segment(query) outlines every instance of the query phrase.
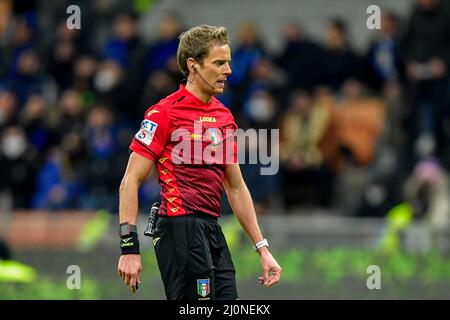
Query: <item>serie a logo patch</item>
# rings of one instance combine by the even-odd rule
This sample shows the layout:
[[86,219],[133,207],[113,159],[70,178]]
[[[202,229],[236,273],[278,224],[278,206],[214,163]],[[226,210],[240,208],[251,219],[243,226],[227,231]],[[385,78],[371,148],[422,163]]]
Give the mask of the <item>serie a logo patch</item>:
[[210,284],[209,279],[197,279],[197,293],[202,297],[206,297],[210,292]]
[[144,143],[148,146],[152,141],[158,125],[154,122],[149,120],[144,120],[141,124],[141,128],[139,132],[135,135],[135,138]]

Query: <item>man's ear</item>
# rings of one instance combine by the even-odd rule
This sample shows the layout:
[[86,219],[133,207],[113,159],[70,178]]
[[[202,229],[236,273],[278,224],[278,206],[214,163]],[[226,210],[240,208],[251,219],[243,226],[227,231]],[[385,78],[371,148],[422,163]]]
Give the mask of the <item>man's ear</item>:
[[187,65],[189,72],[195,72],[196,70],[196,65],[197,65],[196,61],[192,58],[188,58],[187,63]]

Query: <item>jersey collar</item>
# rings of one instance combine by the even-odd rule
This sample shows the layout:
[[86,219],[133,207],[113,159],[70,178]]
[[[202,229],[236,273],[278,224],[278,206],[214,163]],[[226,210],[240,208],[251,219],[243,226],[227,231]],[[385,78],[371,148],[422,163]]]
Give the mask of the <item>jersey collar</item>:
[[208,106],[211,105],[214,99],[213,95],[209,101],[210,102],[205,103],[186,89],[184,84],[180,84],[179,87],[179,92],[187,97],[189,97],[190,101],[194,103],[196,105],[204,106]]

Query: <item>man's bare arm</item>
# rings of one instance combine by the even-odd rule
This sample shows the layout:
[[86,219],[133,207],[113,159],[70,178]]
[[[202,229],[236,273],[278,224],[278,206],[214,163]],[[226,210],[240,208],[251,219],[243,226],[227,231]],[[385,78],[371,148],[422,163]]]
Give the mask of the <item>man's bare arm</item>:
[[225,172],[224,187],[230,204],[236,217],[253,243],[256,243],[264,239],[259,228],[253,202],[249,191],[244,181],[238,164],[229,164]]
[[125,173],[120,185],[119,194],[119,211],[120,223],[127,222],[130,224],[136,224],[137,220],[138,206],[138,191],[140,186],[150,173],[154,165],[154,161],[148,159],[134,152],[130,156]]
[[[243,179],[240,169],[239,164],[229,164],[225,172],[224,187],[230,204],[237,219],[253,243],[257,243],[263,239],[263,237],[258,224],[256,214],[250,193]],[[263,272],[263,276],[259,277],[259,281],[266,287],[269,287],[279,281],[281,274],[281,268],[271,254],[266,246],[257,250],[260,255],[260,261]]]
[[[138,207],[138,191],[140,186],[150,173],[154,165],[154,161],[145,158],[134,152],[130,156],[125,173],[120,185],[119,194],[119,215],[120,223],[127,222],[136,225],[137,221]],[[130,286],[133,293],[135,292],[140,282],[140,273],[142,269],[141,259],[139,254],[128,254],[124,255],[121,255],[118,265],[118,275],[124,280],[125,284]]]

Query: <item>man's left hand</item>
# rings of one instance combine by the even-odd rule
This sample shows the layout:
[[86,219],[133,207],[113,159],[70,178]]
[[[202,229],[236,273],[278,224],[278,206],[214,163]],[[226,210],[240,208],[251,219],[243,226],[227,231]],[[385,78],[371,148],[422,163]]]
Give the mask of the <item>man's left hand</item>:
[[259,282],[267,288],[279,282],[281,274],[282,269],[280,266],[268,250],[266,246],[259,249],[260,257],[260,261],[263,272],[263,276],[259,277]]

